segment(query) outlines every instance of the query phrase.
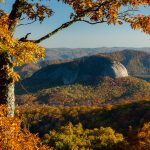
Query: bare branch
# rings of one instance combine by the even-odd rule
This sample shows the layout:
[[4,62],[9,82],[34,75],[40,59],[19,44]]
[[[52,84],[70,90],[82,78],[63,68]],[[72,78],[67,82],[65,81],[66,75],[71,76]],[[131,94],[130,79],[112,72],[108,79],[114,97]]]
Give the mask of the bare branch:
[[24,17],[20,19],[21,21],[27,18],[28,17]]
[[74,19],[72,20],[67,22],[63,24],[59,27],[53,31],[40,38],[37,40],[32,41],[32,42],[37,43],[39,43],[47,39],[48,38],[49,38],[60,31],[70,26],[74,23],[78,21],[81,21],[81,19]]
[[102,21],[93,22],[86,20],[79,20],[81,21],[92,25],[97,24],[104,23],[108,21],[100,20]]
[[24,24],[20,24],[16,27],[19,27],[25,25],[29,25],[37,21],[35,19],[34,21]]
[[28,36],[32,33],[27,33],[25,37],[19,39],[19,41],[27,41]]
[[[55,34],[64,29],[70,26],[74,23],[80,21],[85,22],[89,24],[97,24],[107,22],[107,20],[105,20],[102,18],[101,20],[94,22],[86,20],[84,20],[85,17],[89,15],[90,12],[94,12],[98,11],[101,7],[105,6],[108,2],[109,1],[106,1],[102,3],[100,1],[99,5],[95,5],[94,7],[91,7],[85,10],[81,13],[79,14],[73,15],[73,19],[63,24],[59,27],[53,31],[36,40],[32,40],[32,42],[37,43],[39,43],[51,37]],[[125,13],[126,14],[127,12],[131,12],[136,11],[138,10],[134,10],[130,8],[131,9],[129,9],[126,11],[119,13],[119,19],[123,17]]]

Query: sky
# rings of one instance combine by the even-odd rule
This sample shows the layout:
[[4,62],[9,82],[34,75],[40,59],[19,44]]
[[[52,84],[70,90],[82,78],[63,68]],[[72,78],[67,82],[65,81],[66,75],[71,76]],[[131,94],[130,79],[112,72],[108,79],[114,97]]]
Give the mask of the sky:
[[[67,28],[41,43],[39,44],[41,45],[48,48],[68,47],[69,48],[85,48],[106,47],[150,47],[150,35],[146,35],[146,34],[136,30],[131,29],[129,25],[127,24],[121,25],[123,26],[117,25],[116,26],[104,24],[91,25],[84,23],[76,23],[71,26],[72,27]],[[28,33],[30,32],[32,33],[30,37],[32,39],[36,39],[52,31],[58,27],[63,23],[69,20],[69,15],[72,10],[69,6],[65,5],[60,2],[59,3],[53,0],[54,1],[49,2],[45,0],[45,4],[50,6],[54,11],[55,12],[52,17],[46,20],[42,24],[38,23],[35,23],[31,25],[18,27],[16,32],[15,33],[15,37],[19,38],[24,36]],[[6,0],[5,4],[0,4],[0,9],[3,9],[9,13],[13,4],[14,0]],[[140,11],[145,13],[146,15],[150,15],[150,9],[148,8],[141,8]]]

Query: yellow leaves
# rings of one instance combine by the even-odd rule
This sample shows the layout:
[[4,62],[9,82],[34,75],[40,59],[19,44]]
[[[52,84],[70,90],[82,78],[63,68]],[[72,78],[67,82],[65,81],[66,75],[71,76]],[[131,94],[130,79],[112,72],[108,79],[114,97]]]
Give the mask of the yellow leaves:
[[8,67],[10,66],[6,65],[3,65],[3,69],[2,67],[1,70],[5,70],[6,71],[8,76],[13,77],[11,78],[15,81],[18,81],[20,78],[19,74],[18,74],[12,70],[13,69]]
[[[16,66],[20,66],[26,63],[37,62],[40,58],[44,58],[45,54],[44,52],[45,50],[43,47],[39,46],[36,44],[32,42],[25,42],[19,41],[16,39],[11,37],[11,35],[8,29],[9,20],[7,15],[4,15],[0,17],[0,53],[6,52],[10,54],[13,59],[13,65]],[[6,70],[11,77],[12,77],[14,81],[18,81],[20,77],[19,76],[19,75],[12,70],[8,65],[4,66],[3,65],[3,69],[7,69]]]
[[102,136],[99,137],[101,144],[101,145],[106,146],[109,144],[111,144],[115,143],[115,144],[123,141],[124,139],[122,134],[116,133],[115,132],[112,128],[108,127],[107,128],[101,127],[99,131],[99,134]]
[[69,150],[70,149],[92,149],[113,149],[113,146],[115,146],[118,144],[119,144],[124,141],[123,135],[115,132],[112,128],[109,127],[105,128],[101,127],[100,129],[96,128],[92,129],[86,129],[84,130],[81,123],[78,124],[74,126],[70,122],[68,125],[64,126],[61,127],[57,132],[54,130],[50,132],[51,133],[45,135],[44,140],[45,143],[49,143],[49,145],[52,145],[56,147],[56,149],[65,149],[67,146]]
[[50,147],[44,146],[43,147],[40,143],[40,140],[36,135],[32,134],[28,131],[25,129],[21,129],[20,124],[20,120],[18,118],[6,117],[7,112],[6,107],[1,105],[0,108],[0,148],[3,150],[50,150]]
[[144,148],[149,148],[150,144],[150,122],[146,123],[145,123],[142,129],[139,131],[138,136],[140,146],[142,146]]
[[39,46],[36,44],[32,42],[24,42],[18,41],[18,42],[15,47],[16,49],[16,54],[14,54],[18,57],[15,57],[14,64],[16,66],[20,66],[24,64],[25,63],[35,62],[41,58],[44,58],[45,54],[44,52],[45,50],[44,48]]

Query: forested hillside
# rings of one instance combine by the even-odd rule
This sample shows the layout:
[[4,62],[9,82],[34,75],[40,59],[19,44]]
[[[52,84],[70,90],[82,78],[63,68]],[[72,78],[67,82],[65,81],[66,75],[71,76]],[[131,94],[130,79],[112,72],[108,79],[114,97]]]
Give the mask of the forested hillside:
[[109,105],[90,107],[85,106],[71,107],[55,107],[44,105],[23,105],[18,108],[22,122],[22,126],[27,128],[31,131],[35,133],[39,133],[42,138],[43,143],[49,144],[51,147],[55,147],[57,149],[63,149],[67,148],[72,150],[75,146],[78,149],[91,149],[105,150],[103,149],[112,150],[128,150],[126,149],[135,150],[149,150],[149,136],[150,124],[147,122],[150,122],[150,101],[144,101],[140,100],[142,101],[133,103],[127,102],[115,105]]
[[[36,84],[34,82],[28,81],[28,86],[23,86],[27,89],[22,89],[21,85],[19,85],[17,93],[18,93],[17,99],[20,104],[30,103],[35,102],[41,104],[46,104],[56,106],[92,106],[104,104],[108,104],[119,103],[123,101],[135,101],[146,100],[150,100],[150,83],[147,82],[136,78],[130,77],[115,79],[111,79],[113,78],[106,77],[106,78],[98,80],[95,84],[83,85],[85,84],[78,83],[70,85],[66,85],[53,87],[49,86],[48,81],[44,83],[44,80],[42,83]],[[26,90],[28,90],[28,94]],[[30,87],[29,85],[30,82]]]

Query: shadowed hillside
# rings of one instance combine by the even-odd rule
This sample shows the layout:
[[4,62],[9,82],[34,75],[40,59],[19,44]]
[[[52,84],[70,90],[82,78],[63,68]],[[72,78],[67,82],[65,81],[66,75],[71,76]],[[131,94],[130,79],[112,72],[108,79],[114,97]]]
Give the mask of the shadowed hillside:
[[126,136],[128,129],[132,127],[131,126],[136,129],[142,127],[145,122],[149,122],[150,120],[150,102],[148,101],[141,101],[141,102],[122,104],[124,103],[117,105],[108,105],[101,107],[52,107],[44,105],[24,105],[19,107],[20,112],[22,117],[22,125],[29,128],[33,132],[39,132],[41,136],[42,135],[48,132],[52,129],[57,129],[64,125],[69,123],[70,121],[74,124],[76,124],[80,122],[82,123],[84,128],[88,128],[92,129],[94,128],[98,128],[101,126],[107,127],[108,126],[112,127],[117,131],[124,133]]
[[39,90],[51,87],[58,86],[74,84],[79,83],[89,85],[93,85],[98,83],[100,79],[106,76],[113,78],[125,77],[129,75],[126,69],[123,65],[118,62],[114,61],[109,58],[101,56],[91,56],[87,57],[83,57],[75,60],[58,64],[53,64],[43,68],[36,72],[29,78],[27,78],[20,82],[30,91],[35,92]]
[[[74,51],[71,49],[62,49],[62,52],[61,49],[53,49],[47,50],[46,57],[46,59],[36,64],[27,64],[22,67],[15,68],[19,73],[23,79],[29,77],[34,73],[42,68],[52,64],[59,64],[68,61],[72,59],[79,58],[79,57],[91,55],[98,54],[98,55],[108,57],[114,60],[116,60],[122,63],[127,69],[131,75],[136,76],[138,75],[139,77],[145,75],[149,75],[150,73],[150,53],[142,51],[129,50],[117,51],[115,52],[107,50],[106,51],[104,47],[103,51],[98,51],[98,48],[96,53],[94,49],[82,49],[82,51],[79,49],[74,50]],[[103,52],[104,53],[99,53],[99,52]],[[65,56],[65,57],[63,56],[64,54]],[[148,78],[143,78],[146,79]]]
[[[60,86],[48,88],[44,88],[35,93],[29,94],[18,95],[17,98],[19,104],[31,103],[34,102],[42,104],[46,104],[56,106],[88,106],[117,103],[119,102],[128,100],[129,101],[135,101],[146,100],[150,100],[150,83],[147,82],[136,78],[130,77],[115,79],[111,79],[113,78],[106,77],[95,84],[91,85],[76,84]],[[30,90],[36,90],[35,89],[34,85]],[[40,89],[40,84],[39,87]]]

